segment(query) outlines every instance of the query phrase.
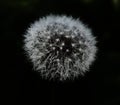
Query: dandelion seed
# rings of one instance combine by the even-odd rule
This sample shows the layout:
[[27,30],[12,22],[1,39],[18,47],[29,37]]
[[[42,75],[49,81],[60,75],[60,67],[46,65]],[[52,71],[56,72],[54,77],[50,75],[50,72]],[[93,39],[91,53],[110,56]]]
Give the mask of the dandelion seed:
[[47,39],[50,39],[50,36],[47,36]]
[[56,39],[56,42],[61,41],[58,39]]
[[62,48],[64,47],[60,47],[60,50],[64,49]]
[[68,61],[72,61],[69,57]]
[[78,54],[74,54],[75,58],[77,55]]
[[74,47],[76,45],[72,43],[72,47]]
[[75,35],[70,36],[73,38],[75,38]]
[[45,43],[43,43],[43,46],[45,46]]
[[55,60],[58,62],[61,60],[57,59]]
[[59,54],[59,51],[57,51],[57,54]]
[[79,40],[79,44],[82,44],[81,40],[80,42]]
[[81,52],[82,50],[80,47],[79,51]]
[[67,35],[64,37],[69,38],[71,37]]
[[60,45],[64,46],[66,44],[64,42]]
[[68,48],[67,50],[66,48],[66,52],[69,52]]
[[51,47],[52,47],[52,44],[48,45]]
[[53,50],[55,50],[55,47],[52,47]]

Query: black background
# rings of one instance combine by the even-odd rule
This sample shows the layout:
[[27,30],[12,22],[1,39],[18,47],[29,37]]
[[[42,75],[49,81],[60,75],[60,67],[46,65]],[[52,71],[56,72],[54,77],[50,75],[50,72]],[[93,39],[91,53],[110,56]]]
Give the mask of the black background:
[[[1,89],[3,93],[2,97],[3,97],[5,103],[13,104],[18,105],[70,105],[68,104],[77,105],[120,105],[120,47],[119,43],[120,37],[120,0],[0,0],[0,35],[1,51],[0,49],[1,55],[1,69],[2,79],[3,85],[3,90]],[[56,81],[52,81],[41,79],[40,74],[34,71],[32,65],[28,60],[24,54],[23,45],[24,45],[23,40],[23,36],[26,30],[29,26],[33,22],[43,16],[49,15],[50,13],[55,14],[64,14],[70,16],[70,15],[75,18],[79,18],[92,29],[93,33],[97,38],[98,44],[97,42],[98,51],[96,60],[90,69],[90,72],[86,73],[85,77],[80,77],[72,81],[66,81],[62,82]]]

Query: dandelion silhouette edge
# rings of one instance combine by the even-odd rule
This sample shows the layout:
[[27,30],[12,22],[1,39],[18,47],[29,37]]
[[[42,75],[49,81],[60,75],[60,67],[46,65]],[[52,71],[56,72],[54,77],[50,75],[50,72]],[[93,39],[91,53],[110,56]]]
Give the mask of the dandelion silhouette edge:
[[69,78],[72,79],[79,76],[80,75],[84,75],[85,71],[89,71],[89,67],[95,59],[96,51],[97,51],[96,44],[96,40],[94,36],[92,34],[91,30],[78,19],[74,19],[70,17],[64,15],[62,16],[51,15],[44,17],[39,19],[39,20],[34,22],[28,29],[25,35],[23,36],[25,37],[24,42],[24,49],[28,57],[31,61],[33,65],[35,71],[39,71],[42,77],[49,79],[53,79],[57,78],[60,80],[65,80]]

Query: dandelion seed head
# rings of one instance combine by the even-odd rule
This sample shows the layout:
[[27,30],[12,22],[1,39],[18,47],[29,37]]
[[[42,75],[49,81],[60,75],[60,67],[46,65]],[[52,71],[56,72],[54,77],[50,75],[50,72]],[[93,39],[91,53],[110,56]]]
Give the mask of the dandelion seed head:
[[82,75],[87,71],[89,70],[89,67],[95,59],[96,51],[97,51],[95,38],[92,34],[91,30],[82,23],[81,20],[75,19],[71,17],[63,16],[58,16],[50,15],[43,18],[41,18],[33,24],[31,26],[27,31],[28,32],[24,35],[25,37],[24,43],[25,42],[24,48],[32,62],[34,67],[36,71],[40,71],[41,76],[47,78],[52,79],[57,78],[60,80],[64,80],[76,77],[78,77],[78,75]]

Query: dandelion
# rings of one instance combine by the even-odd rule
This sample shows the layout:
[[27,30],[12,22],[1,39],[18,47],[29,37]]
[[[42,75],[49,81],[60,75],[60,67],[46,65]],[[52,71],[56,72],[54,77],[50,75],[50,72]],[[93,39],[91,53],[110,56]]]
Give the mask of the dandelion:
[[34,68],[34,70],[39,71],[42,77],[44,77],[48,79],[53,79],[57,78],[60,80],[72,79],[79,76],[80,75],[84,75],[85,72],[89,70],[89,67],[95,59],[96,51],[97,51],[95,38],[92,34],[91,30],[86,26],[79,20],[77,19],[73,19],[72,17],[62,16],[58,16],[50,15],[45,17],[41,18],[33,24],[28,28],[27,33],[23,36],[25,37],[24,42],[24,48],[27,53],[27,55],[33,64]]

